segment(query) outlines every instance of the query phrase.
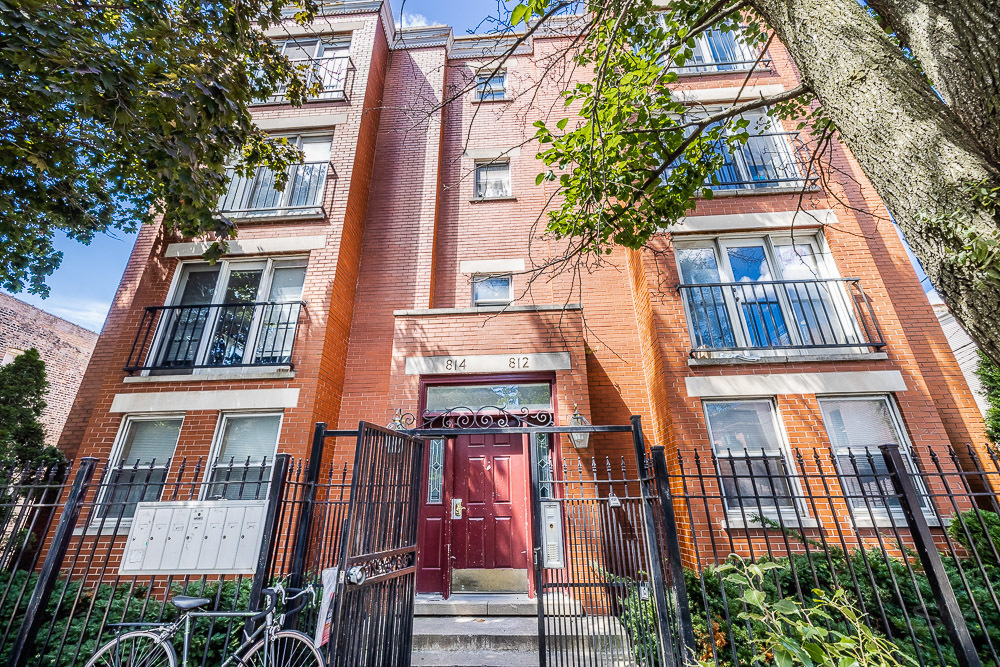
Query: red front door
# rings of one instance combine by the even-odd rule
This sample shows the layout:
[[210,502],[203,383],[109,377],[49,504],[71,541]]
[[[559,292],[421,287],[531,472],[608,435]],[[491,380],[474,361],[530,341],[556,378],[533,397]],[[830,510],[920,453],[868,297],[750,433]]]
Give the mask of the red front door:
[[[528,544],[528,460],[524,434],[470,434],[442,440],[438,446],[443,463],[442,492],[437,502],[428,502],[433,492],[426,488],[421,514],[418,556],[417,592],[451,592],[483,590],[520,590],[527,585],[530,560]],[[424,466],[433,466],[433,450],[428,448]]]
[[452,552],[455,557],[453,566],[456,570],[508,568],[528,569],[527,524],[527,488],[524,434],[477,434],[456,437],[453,488],[453,503],[460,498],[463,508],[459,519],[452,510]]

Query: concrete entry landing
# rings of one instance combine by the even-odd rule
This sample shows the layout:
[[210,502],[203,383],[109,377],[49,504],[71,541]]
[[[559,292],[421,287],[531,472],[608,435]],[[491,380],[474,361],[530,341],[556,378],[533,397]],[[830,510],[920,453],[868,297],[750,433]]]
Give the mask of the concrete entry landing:
[[537,601],[524,594],[454,594],[447,599],[438,594],[417,594],[413,613],[418,617],[427,616],[482,616],[537,617]]

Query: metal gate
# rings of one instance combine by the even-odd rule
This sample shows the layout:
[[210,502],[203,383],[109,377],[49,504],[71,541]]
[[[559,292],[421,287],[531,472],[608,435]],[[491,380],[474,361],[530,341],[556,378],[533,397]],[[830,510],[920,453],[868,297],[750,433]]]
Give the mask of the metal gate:
[[416,566],[418,500],[421,483],[423,441],[419,438],[362,422],[359,430],[353,470],[350,502],[340,545],[338,582],[330,642],[331,665],[345,666],[362,665],[369,667],[408,665],[410,658]]
[[553,430],[558,433],[631,433],[631,452],[626,456],[594,458],[557,466],[547,475],[542,475],[536,451],[532,450],[532,491],[540,665],[635,665],[650,667],[670,664],[675,654],[676,635],[671,626],[661,549],[659,501],[650,487],[652,471],[647,463],[639,417],[633,417],[631,426],[603,426]]

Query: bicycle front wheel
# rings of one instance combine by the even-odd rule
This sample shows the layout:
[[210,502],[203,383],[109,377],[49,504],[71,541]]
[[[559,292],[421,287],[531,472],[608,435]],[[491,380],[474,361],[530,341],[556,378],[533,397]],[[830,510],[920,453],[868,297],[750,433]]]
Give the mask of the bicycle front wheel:
[[171,643],[155,632],[142,630],[125,633],[101,647],[93,657],[86,663],[86,667],[178,667],[177,658]]
[[250,648],[242,659],[242,664],[248,667],[325,667],[325,662],[321,654],[314,644],[311,638],[301,632],[287,630],[277,632],[271,640],[261,639]]

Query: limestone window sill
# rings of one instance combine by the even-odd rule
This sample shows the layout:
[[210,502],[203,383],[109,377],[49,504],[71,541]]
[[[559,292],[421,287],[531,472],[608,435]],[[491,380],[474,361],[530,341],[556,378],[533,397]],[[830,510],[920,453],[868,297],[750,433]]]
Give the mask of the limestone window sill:
[[889,359],[886,352],[868,352],[864,353],[848,352],[818,352],[810,354],[796,353],[763,355],[748,351],[744,353],[722,353],[704,352],[709,356],[701,357],[688,357],[688,366],[729,366],[733,365],[789,363],[860,361],[881,361]]
[[144,375],[128,376],[123,378],[123,383],[192,382],[254,380],[286,380],[295,378],[295,372],[288,366],[277,366],[267,369],[254,368],[250,369],[230,369],[211,372],[155,375]]

